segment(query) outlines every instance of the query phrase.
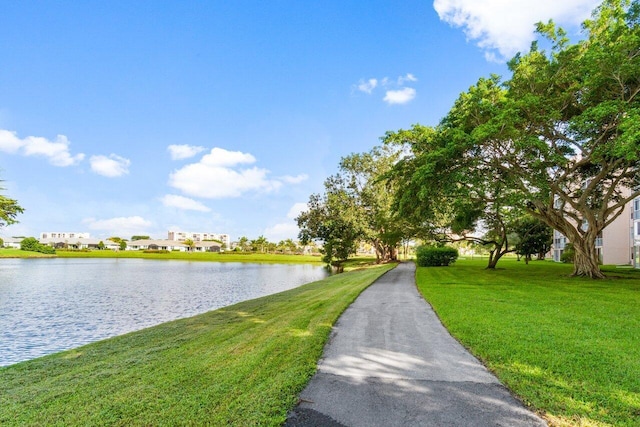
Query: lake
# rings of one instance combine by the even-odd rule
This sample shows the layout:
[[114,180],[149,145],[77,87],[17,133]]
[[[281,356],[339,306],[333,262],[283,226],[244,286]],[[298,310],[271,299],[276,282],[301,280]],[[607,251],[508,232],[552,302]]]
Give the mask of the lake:
[[299,264],[269,264],[168,261],[133,259],[0,259],[0,366],[5,366],[173,320],[195,315],[243,301],[291,289],[326,277],[328,273],[323,267]]

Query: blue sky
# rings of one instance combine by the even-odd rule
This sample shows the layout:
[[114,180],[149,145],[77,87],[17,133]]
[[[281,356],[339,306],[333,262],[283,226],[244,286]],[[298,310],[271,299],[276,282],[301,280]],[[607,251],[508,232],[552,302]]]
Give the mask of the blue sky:
[[274,241],[298,235],[293,218],[313,192],[322,192],[324,178],[335,173],[340,157],[370,150],[387,131],[410,127],[413,123],[435,125],[461,93],[481,77],[494,73],[508,77],[504,59],[529,47],[535,22],[552,18],[579,38],[579,25],[598,2],[581,0],[553,1],[452,0],[420,1],[274,1],[4,2],[0,30],[0,175],[5,195],[18,200],[25,210],[18,223],[0,230],[0,236],[36,236],[45,231],[88,232],[99,238],[145,234],[164,239],[168,230],[212,232],[254,238],[263,235]]

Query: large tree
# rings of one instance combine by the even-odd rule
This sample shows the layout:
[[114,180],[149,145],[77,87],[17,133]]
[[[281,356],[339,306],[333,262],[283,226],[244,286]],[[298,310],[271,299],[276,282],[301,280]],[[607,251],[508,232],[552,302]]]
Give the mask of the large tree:
[[[513,76],[504,82],[497,76],[481,80],[460,96],[449,114],[434,131],[439,142],[436,154],[431,150],[421,159],[446,171],[470,172],[457,185],[467,185],[469,176],[481,177],[482,168],[487,171],[485,182],[500,184],[520,201],[510,205],[525,208],[528,213],[563,233],[575,247],[574,276],[604,277],[599,268],[595,240],[599,233],[624,211],[625,205],[640,194],[640,6],[637,1],[606,0],[583,25],[585,38],[571,45],[562,29],[557,29],[553,23],[538,24],[538,32],[551,46],[548,52],[541,50],[535,42],[528,53],[517,56],[508,64]],[[428,185],[454,185],[444,180],[456,175],[448,174]],[[436,156],[439,163],[427,156]]]
[[[500,155],[504,172],[516,188],[527,196],[530,213],[566,235],[575,248],[574,275],[596,278],[603,277],[594,243],[599,233],[624,211],[625,205],[640,194],[640,21],[640,6],[637,1],[608,0],[595,10],[592,19],[584,23],[585,39],[573,45],[569,44],[563,31],[551,23],[538,26],[538,31],[553,44],[549,55],[534,46],[527,55],[518,56],[509,63],[514,76],[504,86],[507,98],[497,114],[488,121],[495,132],[490,131],[482,146]],[[496,129],[501,122],[505,129]]]
[[334,256],[339,260],[355,252],[357,242],[366,242],[374,248],[378,263],[397,259],[397,247],[403,238],[407,236],[407,223],[392,210],[393,191],[383,179],[385,175],[393,166],[401,154],[396,147],[389,145],[375,147],[369,152],[352,154],[341,159],[338,172],[325,180],[325,195],[312,195],[308,204],[310,209],[298,218],[298,224],[301,229],[300,237],[304,240],[314,239],[323,240],[325,247],[325,252],[330,258]]
[[356,253],[358,241],[362,238],[363,233],[360,223],[354,213],[354,209],[350,205],[351,201],[345,193],[332,185],[333,179],[328,179],[325,183],[326,192],[322,195],[318,194],[312,194],[307,204],[308,209],[301,213],[296,219],[300,231],[299,238],[302,244],[306,245],[312,241],[319,241],[323,243],[322,253],[324,262],[339,267],[351,255]]
[[393,196],[394,192],[383,179],[397,161],[401,154],[397,148],[389,145],[384,145],[380,147],[375,147],[369,152],[352,154],[341,159],[338,174],[340,179],[336,181],[351,200],[350,204],[355,210],[354,215],[358,217],[361,227],[364,240],[372,245],[376,253],[377,262],[383,262],[397,259],[397,248],[403,238],[407,233],[407,225],[403,218],[397,215],[393,208]]
[[518,240],[516,244],[516,253],[524,258],[526,263],[530,262],[532,255],[536,255],[538,260],[543,260],[546,254],[551,248],[553,241],[553,230],[547,224],[540,220],[527,215],[517,220],[514,227]]
[[[23,213],[23,209],[16,200],[0,195],[0,227],[4,227],[18,222],[16,218],[18,214]],[[0,190],[4,190],[4,188],[0,187]]]
[[[519,195],[505,183],[498,168],[473,151],[473,141],[457,128],[461,122],[461,117],[466,117],[470,112],[465,102],[458,102],[437,128],[429,128],[415,124],[412,129],[386,133],[384,143],[403,146],[405,155],[387,176],[395,185],[396,191],[395,207],[400,216],[422,231],[420,236],[427,239],[441,241],[470,241],[487,247],[490,255],[487,268],[495,268],[502,256],[516,249],[510,241],[513,223],[522,213]],[[470,131],[480,123],[478,119],[465,124],[466,131]]]

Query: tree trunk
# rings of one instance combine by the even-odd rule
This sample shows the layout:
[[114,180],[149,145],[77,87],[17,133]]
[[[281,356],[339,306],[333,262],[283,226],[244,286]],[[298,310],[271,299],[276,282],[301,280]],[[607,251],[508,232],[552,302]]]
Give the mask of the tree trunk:
[[394,246],[389,246],[388,249],[388,253],[389,255],[388,260],[391,261],[397,261],[398,257],[398,252],[396,247]]
[[591,277],[589,278],[596,279],[605,278],[605,276],[600,269],[598,257],[595,245],[595,241],[590,241],[590,239],[577,239],[572,242],[575,251],[574,260],[574,270],[571,276]]
[[508,246],[504,246],[504,244],[499,244],[501,245],[496,245],[495,249],[490,251],[489,263],[485,269],[495,269],[497,264],[501,257],[508,253],[514,251],[508,249]]

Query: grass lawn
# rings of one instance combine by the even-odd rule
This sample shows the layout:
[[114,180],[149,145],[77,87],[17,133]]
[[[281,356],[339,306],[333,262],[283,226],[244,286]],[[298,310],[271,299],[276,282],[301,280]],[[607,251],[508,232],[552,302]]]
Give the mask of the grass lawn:
[[593,426],[640,426],[640,270],[605,268],[608,279],[598,280],[570,278],[571,266],[556,264],[548,261],[525,263],[506,259],[501,260],[496,271],[485,270],[486,261],[461,260],[449,267],[419,268],[417,272],[418,287],[450,331],[457,338],[490,368],[513,391],[528,405],[543,415],[552,425]]
[[217,425],[260,426],[279,425],[285,421],[287,412],[296,404],[298,395],[314,373],[332,325],[351,302],[374,280],[394,265],[386,265],[351,271],[275,295],[245,302],[190,318],[175,321],[53,355],[21,363],[0,369],[0,426],[49,425],[69,426],[74,425]]
[[248,262],[271,263],[293,263],[322,264],[321,256],[307,255],[289,255],[281,254],[227,252],[222,253],[200,252],[186,252],[174,251],[167,253],[146,253],[142,251],[125,251],[95,250],[87,252],[58,250],[56,255],[61,258],[129,258],[162,259],[201,261],[230,262]]
[[95,250],[86,252],[78,251],[70,251],[58,250],[55,255],[45,255],[37,252],[23,251],[19,249],[2,248],[0,251],[0,258],[26,258],[47,257],[70,258],[132,258],[178,260],[199,261],[232,262],[275,263],[292,263],[323,264],[320,255],[299,255],[248,253],[228,252],[222,253],[200,252],[180,252],[178,251],[166,253],[146,253],[142,251],[125,251]]
[[19,249],[7,248],[0,248],[0,258],[51,258],[56,256],[54,255],[50,255],[39,253],[40,252],[23,251]]

